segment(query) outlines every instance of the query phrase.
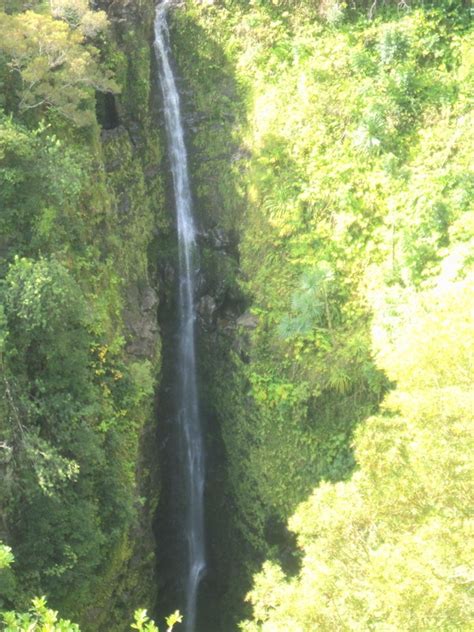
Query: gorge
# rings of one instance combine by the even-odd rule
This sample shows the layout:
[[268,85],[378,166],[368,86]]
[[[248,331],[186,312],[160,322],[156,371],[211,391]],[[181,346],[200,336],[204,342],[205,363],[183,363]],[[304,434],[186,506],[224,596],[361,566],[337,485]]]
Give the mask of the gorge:
[[471,573],[472,437],[473,167],[474,32],[469,2],[448,0],[163,0],[0,0],[0,627],[16,632],[52,625],[54,632],[107,632],[144,631],[225,632],[471,630]]

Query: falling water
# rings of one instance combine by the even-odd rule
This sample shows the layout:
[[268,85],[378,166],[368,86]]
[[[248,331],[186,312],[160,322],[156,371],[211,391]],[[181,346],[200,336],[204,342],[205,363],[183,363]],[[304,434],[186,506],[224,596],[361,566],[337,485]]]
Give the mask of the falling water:
[[176,208],[179,251],[179,291],[178,304],[179,314],[178,382],[179,408],[177,418],[180,447],[186,498],[186,506],[183,517],[187,548],[187,556],[185,574],[185,598],[184,625],[186,632],[195,632],[198,587],[206,567],[204,528],[204,451],[202,431],[199,413],[196,375],[194,290],[196,271],[193,265],[196,232],[193,218],[186,149],[180,111],[180,100],[170,62],[169,33],[167,23],[167,12],[172,0],[165,0],[157,6],[155,21],[155,50],[158,63],[160,84],[163,96],[165,122],[166,126]]

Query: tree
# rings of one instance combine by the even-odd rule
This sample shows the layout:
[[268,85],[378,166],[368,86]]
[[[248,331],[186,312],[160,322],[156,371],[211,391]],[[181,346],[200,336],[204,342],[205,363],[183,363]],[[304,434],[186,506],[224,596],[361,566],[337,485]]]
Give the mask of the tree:
[[50,6],[53,17],[61,19],[68,23],[71,28],[80,30],[85,36],[90,38],[94,37],[107,28],[108,24],[108,19],[105,11],[98,11],[90,10],[88,0],[50,0]]
[[94,90],[105,92],[115,92],[117,87],[110,73],[99,66],[97,49],[84,43],[84,33],[72,28],[65,22],[55,19],[49,15],[43,15],[30,11],[16,15],[8,15],[0,13],[0,53],[6,56],[8,66],[15,78],[18,101],[17,106],[20,112],[24,113],[28,111],[55,112],[79,126],[90,125],[95,119],[93,104]]
[[[44,597],[32,599],[32,608],[26,613],[19,613],[12,611],[0,613],[1,620],[3,624],[2,630],[5,632],[79,632],[79,627],[69,621],[58,618],[58,613],[48,608]],[[14,557],[10,547],[6,546],[0,542],[0,572],[9,568],[14,561]]]
[[[87,309],[81,290],[63,265],[55,260],[42,259],[36,262],[18,258],[11,266],[2,289],[2,300],[5,316],[5,338],[2,362],[2,393],[7,404],[0,419],[1,438],[13,450],[13,457],[8,464],[9,497],[7,501],[6,523],[10,525],[21,517],[20,525],[13,530],[22,587],[27,592],[43,592],[52,587],[58,592],[70,582],[77,581],[101,563],[105,538],[101,525],[97,486],[98,472],[103,465],[102,437],[93,431],[91,421],[98,416],[100,391],[95,384],[90,354],[91,339],[87,327]],[[41,540],[49,544],[41,548],[34,544]]]
[[[32,606],[27,613],[19,613],[14,611],[0,612],[3,632],[80,632],[79,626],[67,620],[60,619],[57,612],[47,607],[46,597],[32,598]],[[135,611],[134,623],[131,624],[131,629],[141,632],[160,632],[148,615],[146,610],[140,609]],[[0,541],[0,571],[9,568],[15,560],[10,548]],[[182,616],[176,611],[166,618],[167,632],[171,632],[175,624],[182,622]]]
[[249,597],[254,609],[254,620],[241,625],[246,632],[328,630],[470,630],[472,620],[472,569],[474,550],[469,512],[474,502],[474,448],[471,428],[474,397],[472,390],[472,357],[474,346],[470,333],[474,324],[474,279],[472,274],[447,284],[441,277],[439,285],[407,299],[396,321],[391,319],[385,336],[377,336],[379,363],[398,386],[385,400],[383,413],[369,419],[356,433],[356,452],[359,470],[348,483],[323,484],[300,506],[290,522],[290,529],[296,533],[302,554],[302,566],[298,577],[287,579],[277,565],[268,562],[257,577]]

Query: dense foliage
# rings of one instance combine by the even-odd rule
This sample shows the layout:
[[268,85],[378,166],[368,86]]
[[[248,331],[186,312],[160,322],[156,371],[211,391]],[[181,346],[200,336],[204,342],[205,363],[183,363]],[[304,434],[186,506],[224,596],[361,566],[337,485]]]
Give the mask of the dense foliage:
[[[473,449],[465,442],[469,417],[468,381],[473,369],[456,339],[465,340],[469,303],[466,275],[472,260],[473,37],[468,7],[460,3],[227,2],[187,3],[187,12],[174,15],[177,60],[191,92],[187,108],[196,113],[192,144],[201,213],[214,206],[228,226],[240,230],[240,286],[249,304],[233,353],[217,359],[212,346],[212,398],[222,423],[235,508],[234,556],[251,568],[262,554],[274,560],[257,579],[250,597],[255,619],[248,629],[468,629],[469,608],[463,574],[472,560],[460,547],[470,531],[459,505],[471,481],[467,465]],[[283,525],[318,484],[317,490],[289,522],[299,541],[296,551]],[[458,520],[459,541],[455,535],[438,551],[451,520]],[[422,375],[432,361],[449,379]],[[223,180],[232,182],[216,204],[215,191]],[[225,137],[231,149],[223,161],[219,138]],[[459,424],[459,439],[447,430],[449,423]],[[396,320],[409,303],[406,323]],[[214,80],[221,89],[217,96],[210,87]],[[423,488],[431,475],[430,494]],[[434,381],[422,389],[422,379]],[[224,333],[223,348],[231,343]]]
[[[32,606],[27,613],[19,613],[12,611],[1,613],[3,628],[4,632],[80,632],[79,625],[58,617],[58,612],[47,607],[46,599],[42,597],[32,599]],[[148,616],[146,610],[136,610],[134,620],[130,628],[139,632],[160,632],[155,624]],[[11,549],[0,542],[0,571],[8,569],[14,561]],[[182,621],[182,615],[177,611],[166,618],[167,632],[172,632],[174,625]]]
[[392,315],[390,330],[377,335],[380,364],[398,385],[384,401],[381,414],[371,418],[357,430],[355,442],[358,470],[347,483],[321,484],[290,520],[290,528],[298,535],[298,544],[303,554],[301,570],[296,578],[287,580],[279,567],[267,562],[249,596],[254,608],[254,622],[241,626],[245,630],[387,630],[469,630],[472,618],[472,564],[474,557],[470,511],[473,501],[474,468],[472,462],[472,356],[474,349],[469,334],[473,326],[473,274],[453,280],[441,279],[435,286],[417,294],[402,291],[403,303]]
[[[148,475],[144,467],[139,485],[137,473],[141,463],[139,444],[151,415],[159,357],[156,337],[149,337],[146,348],[131,349],[141,332],[130,331],[141,317],[138,294],[149,286],[147,251],[161,194],[160,174],[148,188],[141,160],[156,168],[160,152],[159,140],[150,133],[151,147],[133,147],[125,127],[109,139],[101,132],[96,113],[105,116],[98,106],[122,93],[125,102],[138,85],[144,94],[148,86],[149,59],[138,45],[130,55],[130,78],[125,57],[105,13],[84,0],[55,0],[48,3],[0,2],[0,396],[0,469],[1,473],[0,508],[1,537],[12,547],[17,562],[0,576],[0,609],[26,611],[33,595],[47,595],[49,603],[81,623],[82,629],[94,629],[101,617],[126,629],[134,608],[147,600],[151,587],[134,587],[138,575],[147,583],[154,570],[150,549],[151,515],[145,516],[155,498],[143,499],[142,488]],[[136,594],[121,612],[109,613],[107,603],[122,584]],[[32,617],[47,630],[51,614],[42,600],[35,601]],[[147,99],[134,112],[136,131],[150,124]],[[14,622],[11,614],[8,629],[22,629],[30,614],[18,615],[23,623]],[[123,573],[132,556],[137,560],[131,573]],[[125,122],[127,115],[126,104],[121,111]]]
[[[208,520],[212,571],[209,583],[218,631],[240,628],[244,630],[469,630],[472,618],[472,434],[472,297],[474,160],[474,39],[468,1],[394,0],[190,0],[172,15],[172,41],[181,83],[202,249],[200,290],[214,311],[200,335],[200,365],[205,408],[222,435],[208,440],[223,453],[222,463],[210,465]],[[0,473],[0,534],[13,550],[0,546],[0,607],[10,628],[76,630],[62,615],[79,621],[82,629],[126,629],[131,611],[153,591],[151,550],[139,548],[150,536],[142,521],[153,512],[157,497],[143,498],[141,483],[151,475],[139,444],[150,415],[159,366],[153,296],[149,280],[149,245],[153,269],[172,287],[173,238],[164,212],[159,132],[150,114],[150,35],[128,14],[112,24],[86,0],[0,1]],[[132,4],[152,21],[153,3],[111,3],[110,12]],[[137,611],[134,629],[156,631],[145,611]],[[247,613],[242,615],[242,596],[249,588]],[[151,305],[145,318],[138,303]]]

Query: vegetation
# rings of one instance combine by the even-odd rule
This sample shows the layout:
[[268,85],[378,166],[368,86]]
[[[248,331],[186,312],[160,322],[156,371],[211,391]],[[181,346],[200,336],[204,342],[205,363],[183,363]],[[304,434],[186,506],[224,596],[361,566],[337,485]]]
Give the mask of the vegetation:
[[[3,631],[8,632],[80,632],[79,626],[67,620],[59,619],[57,612],[48,608],[44,597],[33,599],[31,608],[28,613],[7,612],[2,614]],[[159,632],[158,628],[148,616],[146,610],[137,610],[131,628],[140,632]],[[10,547],[0,544],[0,571],[10,567],[14,560]],[[175,624],[182,621],[182,617],[177,610],[166,619],[167,627],[167,632],[171,632]]]
[[[202,294],[212,295],[213,321],[201,329],[199,356],[204,406],[212,423],[209,444],[223,455],[210,468],[208,518],[213,568],[203,590],[213,591],[210,630],[280,631],[337,630],[469,630],[472,618],[472,402],[473,160],[474,37],[469,2],[406,0],[249,0],[189,1],[171,17],[172,42],[181,83],[202,249]],[[69,630],[94,629],[126,630],[137,605],[153,606],[154,566],[151,521],[158,500],[146,441],[160,366],[154,307],[142,309],[143,296],[154,296],[149,271],[171,289],[172,227],[166,214],[160,133],[153,117],[149,38],[154,3],[113,3],[114,23],[85,0],[13,1],[0,2],[0,472],[0,532],[8,547],[0,547],[0,609],[7,629]],[[156,625],[140,609],[131,628],[156,632]],[[170,628],[180,622],[177,612],[166,622]]]
[[[235,499],[232,534],[224,546],[243,562],[229,590],[239,590],[264,556],[269,560],[249,596],[255,618],[243,626],[246,630],[379,629],[469,629],[467,586],[456,578],[454,568],[467,568],[469,553],[455,548],[468,537],[464,514],[456,514],[454,495],[465,496],[470,475],[466,468],[472,452],[461,435],[455,448],[444,433],[450,418],[466,430],[469,414],[468,383],[432,378],[436,385],[422,393],[418,375],[432,362],[450,365],[449,373],[473,377],[464,352],[440,363],[436,344],[456,352],[466,316],[455,313],[461,300],[468,311],[467,275],[472,262],[472,32],[469,12],[459,3],[252,2],[187,3],[187,12],[174,14],[175,54],[191,94],[186,109],[197,113],[192,143],[199,207],[208,215],[213,211],[240,234],[240,286],[257,328],[242,328],[233,341],[221,334],[221,356],[215,354],[215,341],[209,343],[210,398],[220,419],[229,467],[229,486]],[[450,462],[452,450],[463,465],[443,482],[436,478],[437,463]],[[232,182],[233,197],[212,198],[220,169]],[[419,559],[422,540],[436,564],[453,564],[434,581],[426,558]],[[451,519],[459,519],[460,540],[450,546],[443,537]],[[444,387],[461,389],[456,411],[444,403]],[[215,130],[226,137],[231,155],[221,161]],[[436,503],[423,487],[430,476],[436,480]],[[384,460],[384,452],[400,454],[403,465]],[[433,318],[431,334],[423,314],[424,304]],[[413,477],[413,495],[398,498]],[[432,448],[422,446],[420,435],[433,437]],[[220,629],[233,629],[237,625],[225,617]],[[388,587],[403,582],[400,595]],[[213,81],[220,87],[217,97],[210,87]],[[451,342],[443,337],[449,322]],[[441,541],[447,547],[442,553],[435,550]],[[413,356],[420,345],[427,354]],[[405,309],[406,323],[396,320]]]
[[[56,610],[90,630],[106,623],[126,629],[136,606],[152,603],[153,549],[151,524],[156,496],[144,491],[149,478],[140,444],[152,416],[154,391],[160,363],[158,339],[151,334],[141,346],[137,342],[145,327],[140,295],[149,289],[147,250],[155,220],[162,208],[160,173],[149,186],[143,168],[155,168],[160,159],[160,142],[156,132],[149,132],[149,145],[133,146],[125,125],[131,125],[126,105],[121,109],[121,130],[102,134],[96,113],[106,118],[99,104],[118,109],[119,93],[132,91],[145,74],[128,67],[117,45],[118,36],[103,11],[94,11],[85,0],[56,0],[50,3],[0,3],[0,300],[0,467],[1,471],[0,510],[1,536],[15,552],[16,563],[0,578],[0,610],[26,612],[34,595],[46,595],[55,610],[50,610],[42,598],[36,599],[29,614],[8,614],[8,629],[53,629],[79,629],[59,620]],[[135,136],[151,123],[147,101],[134,111]],[[134,594],[130,601],[112,610],[109,603],[123,590]],[[150,68],[140,50],[129,58]],[[133,556],[134,568],[125,572]]]
[[393,319],[390,331],[378,332],[380,365],[398,385],[384,400],[381,413],[361,425],[356,434],[355,443],[358,470],[347,483],[322,484],[290,519],[290,527],[297,535],[302,555],[300,572],[296,578],[287,579],[277,565],[266,563],[249,596],[254,609],[254,621],[243,625],[242,630],[301,630],[318,629],[469,630],[472,612],[471,571],[473,558],[471,513],[473,482],[471,420],[473,405],[472,382],[472,342],[466,334],[472,327],[472,274],[454,281],[441,280],[436,286],[411,296],[402,295],[406,302]]

